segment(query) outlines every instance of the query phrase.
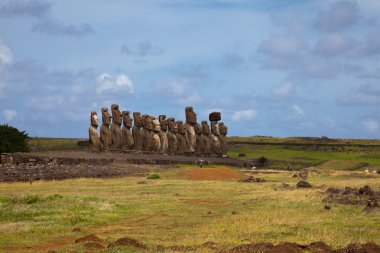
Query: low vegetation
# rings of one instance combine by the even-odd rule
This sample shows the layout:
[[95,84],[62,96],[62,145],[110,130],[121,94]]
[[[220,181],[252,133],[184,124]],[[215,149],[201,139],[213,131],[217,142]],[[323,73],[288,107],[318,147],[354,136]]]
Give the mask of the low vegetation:
[[[380,226],[379,214],[362,213],[363,206],[351,205],[329,204],[332,209],[326,210],[322,201],[326,196],[324,192],[330,187],[360,187],[367,185],[378,191],[380,187],[379,176],[360,172],[338,171],[331,173],[324,171],[310,172],[308,180],[315,187],[306,189],[295,188],[299,178],[292,177],[293,172],[285,172],[264,170],[257,174],[248,174],[265,179],[264,183],[248,183],[238,182],[235,175],[244,172],[226,167],[189,169],[184,166],[161,174],[161,180],[148,180],[141,184],[144,177],[108,179],[77,179],[73,180],[24,183],[0,183],[0,251],[5,252],[9,251],[20,252],[28,247],[28,252],[46,252],[50,249],[60,252],[85,251],[83,244],[74,244],[75,239],[85,235],[95,234],[107,242],[112,242],[120,238],[128,236],[144,243],[151,251],[155,251],[159,244],[170,252],[175,251],[173,246],[189,247],[197,246],[193,251],[210,252],[200,246],[207,241],[215,242],[223,248],[228,249],[242,243],[265,241],[275,243],[286,241],[308,244],[312,242],[322,240],[335,247],[343,246],[353,241],[366,242],[371,241],[380,244],[378,233]],[[115,248],[102,250],[101,252],[130,252]],[[281,188],[284,183],[291,186],[288,188]]]
[[29,138],[28,135],[25,131],[20,131],[16,128],[6,124],[4,125],[0,125],[0,153],[26,152],[29,151],[28,142]]

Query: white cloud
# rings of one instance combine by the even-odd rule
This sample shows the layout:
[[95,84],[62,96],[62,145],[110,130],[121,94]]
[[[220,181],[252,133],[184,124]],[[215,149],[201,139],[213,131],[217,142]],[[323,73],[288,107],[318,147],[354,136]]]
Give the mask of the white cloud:
[[329,10],[320,12],[318,16],[315,21],[315,27],[321,30],[326,31],[338,31],[349,27],[357,23],[360,19],[359,8],[358,4],[354,1],[338,1],[331,5]]
[[4,44],[0,42],[0,63],[7,64],[12,64],[13,62],[13,54],[9,47]]
[[292,107],[293,112],[294,112],[299,115],[304,116],[305,116],[304,110],[296,104],[295,103]]
[[319,39],[316,45],[315,51],[320,54],[328,56],[342,55],[346,55],[348,53],[352,52],[358,47],[359,43],[353,38],[348,36],[341,33],[331,33],[327,34],[323,34]]
[[4,117],[6,122],[14,121],[12,120],[18,115],[17,111],[10,109],[5,109],[1,111],[3,112],[2,113]]
[[272,93],[274,96],[279,97],[285,97],[292,94],[295,90],[294,85],[290,82],[285,82],[285,83],[281,85],[274,88],[273,87]]
[[307,45],[299,40],[298,38],[291,36],[274,36],[272,35],[269,39],[262,41],[258,49],[259,51],[260,52],[268,55],[277,56],[287,57],[299,55],[303,50],[307,48]]
[[115,77],[107,73],[103,73],[97,77],[97,83],[96,92],[99,94],[103,92],[113,92],[117,91],[126,90],[129,94],[133,93],[134,87],[133,83],[127,75],[123,73],[119,75],[115,76]]
[[232,118],[233,121],[250,120],[254,119],[256,116],[257,115],[257,111],[253,109],[250,109],[246,110],[242,110],[234,112],[231,118]]
[[368,131],[373,133],[374,132],[378,132],[380,129],[380,123],[378,121],[371,119],[369,119],[365,121],[362,124]]

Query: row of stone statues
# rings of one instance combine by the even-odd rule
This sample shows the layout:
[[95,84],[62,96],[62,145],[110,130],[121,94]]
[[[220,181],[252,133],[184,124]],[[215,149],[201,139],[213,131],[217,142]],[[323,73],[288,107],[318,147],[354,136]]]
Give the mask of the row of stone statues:
[[227,145],[226,141],[227,129],[223,122],[217,122],[221,120],[221,114],[215,111],[208,116],[211,123],[211,131],[207,121],[202,121],[201,124],[197,123],[197,116],[192,107],[185,107],[186,123],[177,121],[173,118],[166,118],[166,115],[161,115],[157,118],[146,114],[143,115],[139,112],[133,112],[133,121],[129,110],[121,113],[117,104],[113,104],[111,108],[112,117],[109,113],[108,108],[102,108],[102,124],[100,128],[100,138],[97,130],[99,123],[98,117],[96,112],[91,112],[91,125],[89,129],[89,148],[91,151],[110,150],[131,150],[153,152],[165,154],[188,154],[209,155],[213,154],[218,155],[225,155],[227,152]]

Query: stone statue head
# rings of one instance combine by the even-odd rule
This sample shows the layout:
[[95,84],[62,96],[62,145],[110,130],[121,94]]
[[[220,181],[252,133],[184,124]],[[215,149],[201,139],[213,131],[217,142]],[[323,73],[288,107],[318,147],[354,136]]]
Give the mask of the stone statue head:
[[111,107],[111,109],[113,121],[115,124],[120,125],[122,124],[122,115],[119,109],[119,105],[115,104],[112,104]]
[[122,112],[123,118],[123,123],[124,127],[131,128],[132,126],[132,119],[130,115],[130,111],[124,111]]
[[160,132],[161,130],[161,128],[160,123],[158,119],[154,117],[151,117],[152,126],[152,130],[155,132]]
[[198,123],[197,122],[194,126],[194,130],[196,134],[202,134],[202,126]]
[[193,107],[186,107],[185,109],[186,119],[186,123],[193,125],[196,124],[197,119],[196,115],[197,116],[193,109]]
[[184,124],[183,125],[183,121],[177,121],[176,124],[177,125],[178,133],[185,134],[186,134],[186,128]]
[[143,125],[141,114],[140,112],[133,112],[134,124],[136,127],[141,128]]
[[159,118],[161,129],[162,131],[166,132],[168,129],[168,121],[166,119],[166,115],[160,115]]
[[143,115],[142,116],[143,128],[150,130],[153,130],[152,125],[152,119],[149,115],[145,114]]
[[108,109],[109,108],[105,107],[101,109],[102,115],[102,121],[104,125],[109,126],[111,123],[111,118],[112,118],[108,111]]
[[90,121],[91,119],[91,125],[95,127],[98,127],[99,123],[98,117],[97,113],[93,111],[92,113],[91,111]]
[[220,134],[219,133],[219,129],[218,126],[217,121],[211,121],[211,133],[212,133],[216,135]]
[[174,132],[174,133],[178,132],[177,126],[175,120],[175,118],[169,118],[167,119],[169,130],[170,132]]
[[210,129],[207,121],[203,121],[201,122],[202,126],[202,133],[208,135],[210,134]]
[[225,126],[223,122],[221,122],[217,125],[219,125],[219,130],[220,134],[225,135],[227,135],[228,130],[227,126]]

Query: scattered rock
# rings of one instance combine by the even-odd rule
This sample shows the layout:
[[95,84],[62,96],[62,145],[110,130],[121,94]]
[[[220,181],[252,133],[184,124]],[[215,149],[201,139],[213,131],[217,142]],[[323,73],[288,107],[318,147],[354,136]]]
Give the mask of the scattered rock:
[[372,199],[368,200],[367,206],[363,209],[363,212],[369,213],[378,212],[380,211],[380,207],[376,199]]
[[312,186],[310,183],[304,180],[302,180],[298,182],[296,186],[298,188],[311,188]]
[[374,194],[374,190],[373,192],[372,188],[367,185],[359,189],[359,191],[358,191],[360,195],[364,195],[373,196]]
[[238,182],[246,182],[250,183],[255,182],[257,183],[262,182],[266,182],[266,180],[261,178],[256,178],[252,176],[250,176],[247,178],[238,180]]
[[326,210],[331,210],[331,207],[327,205],[325,205],[324,208]]
[[112,243],[108,245],[108,248],[111,248],[119,246],[130,246],[141,249],[147,250],[148,248],[143,244],[139,241],[135,239],[127,237],[123,237],[125,238],[121,238]]
[[369,202],[371,200],[380,200],[380,192],[377,192],[372,189],[368,186],[364,186],[363,188],[357,189],[349,187],[345,187],[344,189],[332,188],[328,188],[325,193],[329,195],[322,200],[325,202],[350,205],[371,205]]
[[291,187],[289,184],[283,183],[281,185],[273,187],[273,188],[275,191],[280,190],[285,190],[294,188],[295,187]]

